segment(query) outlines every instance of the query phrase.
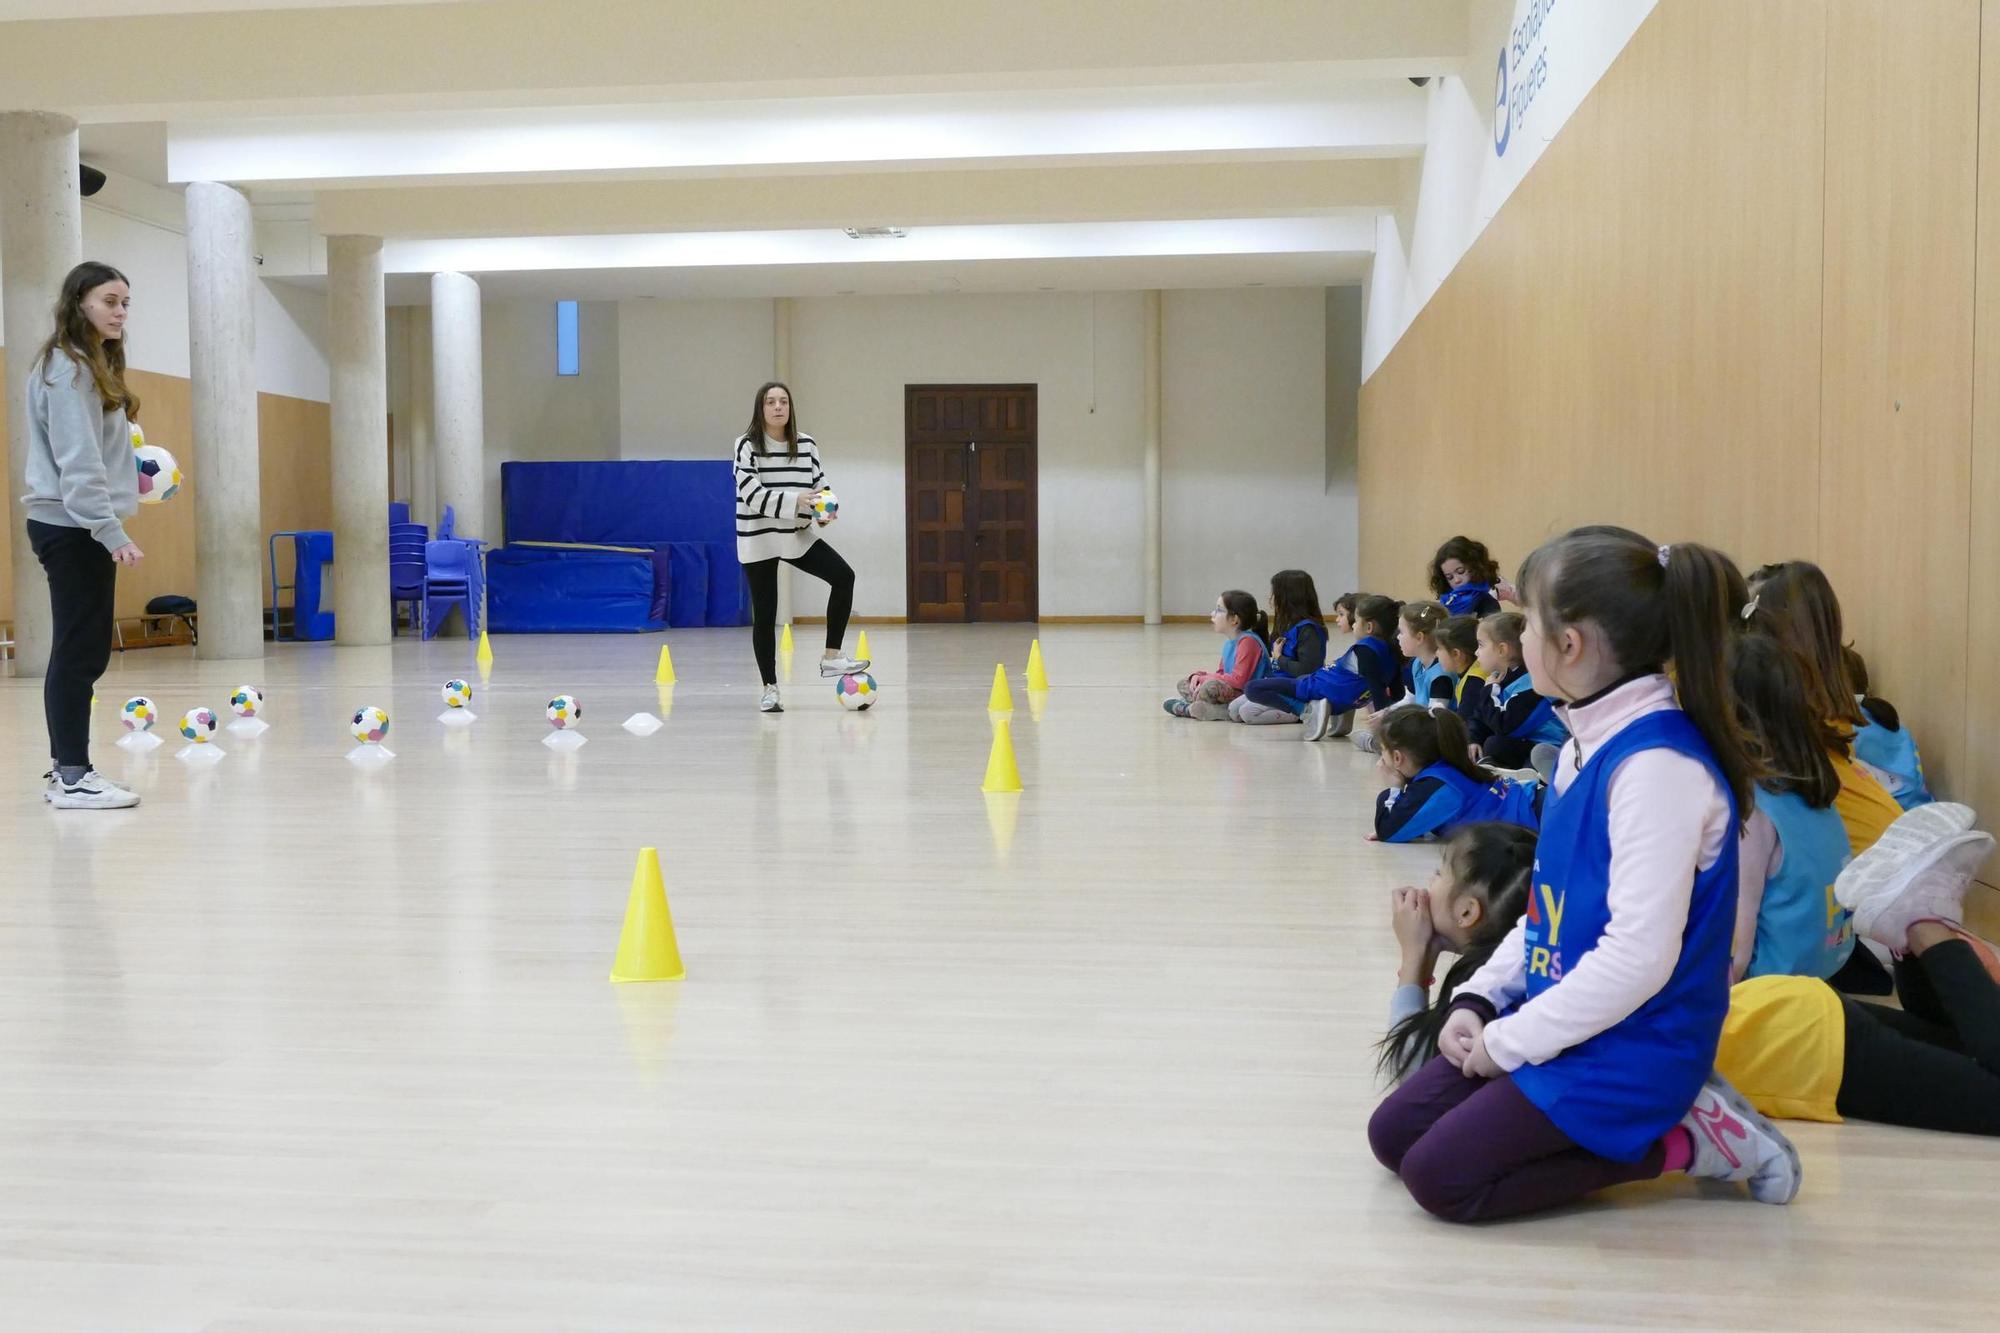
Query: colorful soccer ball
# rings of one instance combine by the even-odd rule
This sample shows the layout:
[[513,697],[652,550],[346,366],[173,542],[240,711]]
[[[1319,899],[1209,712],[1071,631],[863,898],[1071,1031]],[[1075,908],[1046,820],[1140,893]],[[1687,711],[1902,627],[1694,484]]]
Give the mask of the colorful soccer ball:
[[160,504],[171,498],[180,488],[183,476],[173,456],[162,447],[142,444],[135,447],[135,463],[137,470],[138,498],[142,504]]
[[546,715],[553,728],[561,730],[574,726],[581,716],[580,702],[572,696],[561,695],[551,700],[546,711]]
[[837,515],[839,503],[835,494],[830,489],[822,489],[814,494],[811,503],[811,510],[816,524],[824,526],[832,521]]
[[121,721],[127,730],[135,732],[146,732],[151,730],[157,722],[158,712],[156,704],[149,698],[138,696],[127,700],[121,709]]
[[379,744],[384,740],[390,727],[390,719],[386,712],[376,707],[369,706],[358,709],[352,718],[351,731],[356,740],[364,744]]
[[836,696],[841,705],[847,709],[855,711],[865,710],[873,706],[879,696],[879,688],[874,678],[869,673],[856,673],[841,677],[835,684]]
[[255,718],[263,702],[263,695],[258,688],[248,685],[242,685],[237,688],[230,698],[230,706],[233,713],[240,718]]
[[473,687],[464,679],[454,679],[447,682],[442,688],[441,694],[444,703],[448,708],[459,709],[467,707],[473,698]]
[[198,707],[184,714],[180,722],[180,732],[185,739],[196,744],[208,744],[219,726],[217,716],[210,708]]

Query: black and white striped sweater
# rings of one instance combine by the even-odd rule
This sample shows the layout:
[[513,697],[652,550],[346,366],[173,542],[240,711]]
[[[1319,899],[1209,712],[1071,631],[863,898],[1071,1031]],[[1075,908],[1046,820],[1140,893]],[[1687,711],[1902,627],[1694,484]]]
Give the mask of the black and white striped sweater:
[[796,457],[788,453],[782,441],[763,440],[761,449],[747,436],[739,437],[735,447],[734,470],[737,497],[736,522],[738,557],[744,563],[776,558],[799,559],[819,538],[810,517],[795,514],[796,497],[828,486],[815,441],[807,435],[799,435]]

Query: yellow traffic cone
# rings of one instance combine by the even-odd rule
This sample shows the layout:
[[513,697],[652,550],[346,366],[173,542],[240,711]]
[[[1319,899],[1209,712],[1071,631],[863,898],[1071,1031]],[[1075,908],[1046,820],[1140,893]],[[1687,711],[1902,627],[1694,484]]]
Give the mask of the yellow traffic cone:
[[872,661],[871,651],[866,630],[862,629],[859,634],[856,657],[862,660]]
[[669,647],[662,644],[656,672],[656,684],[671,685],[678,682]]
[[1044,665],[1038,638],[1032,644],[1026,674],[1027,689],[1032,692],[1043,692],[1050,688]]
[[994,720],[994,737],[984,780],[981,791],[991,794],[1020,793],[1023,789],[1011,740],[1010,723],[1003,718]]
[[788,655],[794,653],[794,644],[793,631],[791,622],[787,622],[784,626],[779,646],[779,651]]
[[616,959],[609,979],[615,983],[684,979],[685,969],[677,944],[656,848],[641,848],[633,877]]
[[664,720],[669,717],[672,710],[675,688],[673,683],[658,684],[657,691],[660,710],[659,716]]
[[988,708],[989,713],[1002,713],[1011,714],[1013,710],[1011,694],[1003,664],[996,664],[993,686],[989,695]]
[[494,659],[487,632],[482,630],[476,654],[476,661],[482,672],[490,672],[493,665]]

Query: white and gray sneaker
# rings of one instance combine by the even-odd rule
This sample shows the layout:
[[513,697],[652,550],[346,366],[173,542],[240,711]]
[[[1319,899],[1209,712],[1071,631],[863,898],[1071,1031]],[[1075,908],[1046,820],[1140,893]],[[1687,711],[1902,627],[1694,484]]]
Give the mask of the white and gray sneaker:
[[1747,1183],[1753,1199],[1768,1204],[1787,1204],[1797,1196],[1802,1177],[1802,1166],[1795,1146],[1718,1073],[1712,1072],[1692,1107],[1680,1122],[1692,1139],[1693,1154],[1686,1173],[1692,1176]]
[[765,687],[760,700],[759,707],[760,712],[767,713],[782,713],[784,710],[781,703],[779,690],[777,685],[773,684]]
[[842,656],[821,659],[819,666],[821,676],[825,678],[836,678],[867,671],[872,664],[872,659],[855,659]]
[[1318,741],[1326,738],[1332,719],[1332,711],[1330,701],[1322,698],[1310,700],[1305,704],[1301,719],[1303,726],[1300,739],[1307,741]]
[[139,795],[105,778],[93,768],[88,770],[73,784],[57,779],[45,798],[56,809],[123,809],[137,806],[140,802]]

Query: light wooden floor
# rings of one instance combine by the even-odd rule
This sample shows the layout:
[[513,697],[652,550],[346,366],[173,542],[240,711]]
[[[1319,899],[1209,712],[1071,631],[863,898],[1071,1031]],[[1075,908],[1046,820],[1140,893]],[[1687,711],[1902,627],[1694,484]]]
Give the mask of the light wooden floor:
[[[756,715],[745,631],[677,633],[680,684],[664,731],[634,740],[616,723],[655,701],[656,638],[504,639],[471,735],[439,728],[437,685],[471,665],[463,641],[367,650],[280,648],[260,667],[196,664],[180,649],[127,654],[102,684],[98,730],[108,742],[123,697],[148,692],[174,716],[249,677],[266,687],[273,730],[208,772],[101,748],[102,767],[146,793],[132,815],[48,812],[32,786],[43,741],[37,684],[0,680],[0,737],[18,793],[0,805],[0,1327],[16,1330],[1284,1329],[1993,1327],[2000,1143],[1863,1126],[1796,1126],[1808,1183],[1786,1210],[1685,1182],[1631,1188],[1564,1215],[1473,1231],[1428,1222],[1366,1152],[1372,1055],[1395,965],[1383,904],[1391,884],[1428,875],[1433,853],[1364,844],[1371,762],[1342,743],[1300,745],[1292,730],[1174,723],[1157,706],[1169,680],[1215,656],[1204,629],[1049,629],[1043,639],[1056,691],[1014,724],[1026,784],[1009,849],[980,795],[992,664],[1024,665],[1023,631],[871,629],[885,700],[872,715],[843,715],[803,653],[785,717]],[[683,984],[613,987],[606,980],[637,847],[659,845],[690,976]],[[370,702],[392,711],[394,764],[370,774],[344,763],[346,715]],[[542,705],[558,690],[581,696],[590,745],[571,757],[545,750]]]

